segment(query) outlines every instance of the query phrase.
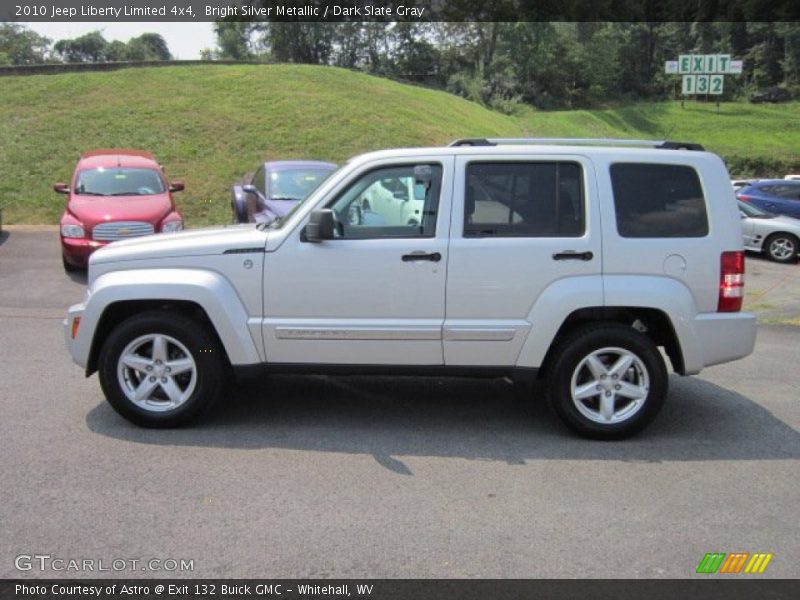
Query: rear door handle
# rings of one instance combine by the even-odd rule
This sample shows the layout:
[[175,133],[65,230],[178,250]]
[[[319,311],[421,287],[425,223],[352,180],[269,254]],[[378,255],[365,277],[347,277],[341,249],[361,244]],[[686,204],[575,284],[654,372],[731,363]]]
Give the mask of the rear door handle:
[[420,261],[424,261],[439,262],[441,259],[441,254],[438,252],[431,253],[427,253],[423,251],[416,251],[409,254],[402,255],[402,262]]
[[558,253],[553,254],[552,257],[555,260],[574,260],[591,261],[594,255],[591,251],[589,251],[580,253],[575,251],[568,250]]

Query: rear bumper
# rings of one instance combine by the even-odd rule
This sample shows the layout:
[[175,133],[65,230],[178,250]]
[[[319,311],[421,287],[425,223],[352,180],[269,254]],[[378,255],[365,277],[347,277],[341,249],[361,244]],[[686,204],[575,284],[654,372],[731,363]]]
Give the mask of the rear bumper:
[[744,312],[738,313],[714,313],[697,315],[694,320],[694,326],[697,352],[692,361],[687,361],[686,367],[687,375],[699,372],[702,368],[743,358],[752,353],[754,349],[757,331],[755,314]]

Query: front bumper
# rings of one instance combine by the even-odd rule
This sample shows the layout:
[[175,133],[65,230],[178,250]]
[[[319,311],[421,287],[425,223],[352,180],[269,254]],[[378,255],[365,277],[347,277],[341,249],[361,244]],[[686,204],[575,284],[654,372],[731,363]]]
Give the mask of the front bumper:
[[110,242],[92,240],[83,238],[67,238],[61,237],[62,247],[62,253],[66,262],[73,266],[80,268],[86,268],[88,265],[88,258],[94,251],[108,244]]
[[85,369],[88,363],[91,341],[86,334],[87,328],[78,326],[75,337],[73,339],[73,325],[76,318],[82,318],[86,306],[82,303],[71,306],[68,310],[67,315],[63,322],[65,341],[66,346],[74,362]]

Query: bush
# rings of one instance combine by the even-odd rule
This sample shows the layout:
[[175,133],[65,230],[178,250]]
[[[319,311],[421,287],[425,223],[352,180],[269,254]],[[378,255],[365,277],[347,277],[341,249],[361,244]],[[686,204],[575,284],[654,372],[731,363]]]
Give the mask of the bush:
[[783,178],[786,173],[794,173],[800,171],[800,162],[796,159],[786,159],[763,156],[753,157],[734,155],[726,155],[722,157],[725,161],[729,172],[732,176],[747,178],[751,177],[762,178]]

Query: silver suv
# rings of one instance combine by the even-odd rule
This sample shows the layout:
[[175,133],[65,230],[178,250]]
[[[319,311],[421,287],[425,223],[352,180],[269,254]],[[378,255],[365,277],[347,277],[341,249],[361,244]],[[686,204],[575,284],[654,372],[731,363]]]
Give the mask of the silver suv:
[[185,424],[209,408],[225,388],[226,376],[270,372],[446,374],[511,378],[522,383],[543,378],[553,409],[573,431],[593,438],[623,438],[641,429],[655,417],[666,398],[668,378],[662,348],[674,372],[690,376],[705,367],[744,357],[753,351],[756,332],[755,316],[741,311],[745,270],[741,225],[728,174],[720,158],[695,144],[617,140],[503,140],[469,139],[444,147],[387,150],[363,155],[348,162],[287,215],[271,223],[186,232],[114,243],[92,255],[85,301],[70,308],[64,326],[69,351],[88,376],[97,371],[107,400],[124,417],[143,426],[162,427]]

